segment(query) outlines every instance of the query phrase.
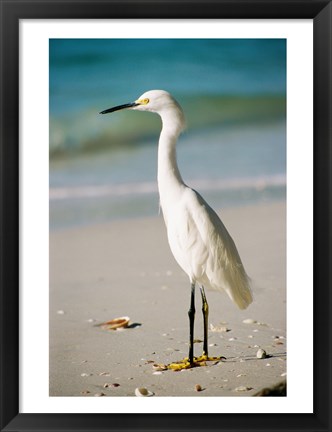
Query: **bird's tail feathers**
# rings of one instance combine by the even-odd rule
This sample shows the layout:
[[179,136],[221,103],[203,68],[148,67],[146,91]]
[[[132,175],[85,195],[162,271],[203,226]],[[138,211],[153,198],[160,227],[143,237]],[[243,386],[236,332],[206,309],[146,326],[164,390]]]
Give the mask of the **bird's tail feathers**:
[[226,277],[226,283],[225,290],[229,296],[237,306],[241,309],[245,309],[253,302],[253,297],[250,280],[242,266],[243,271],[228,271]]
[[242,263],[237,265],[235,269],[231,264],[229,264],[221,270],[222,274],[215,279],[210,277],[209,279],[209,283],[212,289],[221,291],[225,291],[233,302],[241,309],[245,309],[251,304],[253,300],[253,296],[251,287],[251,283],[250,279],[246,273]]

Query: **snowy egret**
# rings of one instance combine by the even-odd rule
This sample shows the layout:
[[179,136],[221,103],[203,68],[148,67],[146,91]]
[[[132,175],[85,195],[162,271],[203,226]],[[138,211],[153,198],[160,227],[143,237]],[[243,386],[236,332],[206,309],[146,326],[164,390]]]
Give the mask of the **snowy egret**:
[[[213,289],[226,292],[233,302],[241,309],[245,309],[253,300],[249,280],[234,242],[224,225],[216,213],[197,192],[186,185],[182,178],[177,164],[176,153],[176,140],[184,128],[185,122],[183,110],[178,103],[168,92],[160,90],[152,90],[143,94],[136,101],[104,110],[100,114],[105,114],[124,109],[153,112],[160,115],[162,122],[162,129],[160,134],[158,150],[158,186],[160,198],[160,202],[167,231],[169,246],[176,260],[180,266],[187,274],[190,280],[191,290],[190,308],[188,312],[189,318],[189,356],[180,362],[169,364],[169,369],[180,369],[193,367],[209,360],[221,359],[218,357],[208,357],[208,315],[209,309],[204,290],[204,286],[209,286]],[[202,301],[203,322],[204,328],[203,355],[199,357],[194,357],[193,347],[194,343],[195,285],[199,285]]]

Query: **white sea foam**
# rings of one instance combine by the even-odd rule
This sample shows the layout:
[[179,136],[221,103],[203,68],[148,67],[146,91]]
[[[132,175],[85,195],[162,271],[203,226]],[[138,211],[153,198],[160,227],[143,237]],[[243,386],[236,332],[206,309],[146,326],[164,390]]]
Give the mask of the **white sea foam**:
[[[77,187],[57,187],[50,188],[49,195],[50,200],[82,199],[87,198],[132,196],[152,194],[156,194],[158,191],[156,182],[142,182],[138,183],[111,184],[107,185],[89,185]],[[229,179],[201,179],[188,182],[192,188],[202,191],[228,191],[249,190],[253,189],[257,191],[262,191],[267,188],[272,187],[281,187],[286,185],[286,178],[285,174],[275,174],[277,175],[254,177],[249,177]]]

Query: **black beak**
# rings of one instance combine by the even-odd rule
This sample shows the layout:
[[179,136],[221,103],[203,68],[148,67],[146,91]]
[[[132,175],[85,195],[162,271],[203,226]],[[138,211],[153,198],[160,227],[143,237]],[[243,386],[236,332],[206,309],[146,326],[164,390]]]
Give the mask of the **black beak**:
[[129,103],[121,105],[111,108],[101,111],[100,114],[105,114],[120,110],[128,108],[131,108],[139,105],[138,103],[134,102],[133,103]]

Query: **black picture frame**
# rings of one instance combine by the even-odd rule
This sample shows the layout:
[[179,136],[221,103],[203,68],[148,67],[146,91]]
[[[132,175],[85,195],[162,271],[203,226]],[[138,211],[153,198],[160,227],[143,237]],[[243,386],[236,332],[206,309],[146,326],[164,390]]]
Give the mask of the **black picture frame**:
[[[198,430],[247,431],[328,431],[332,430],[331,413],[331,293],[331,233],[330,216],[332,140],[331,80],[332,50],[332,6],[330,1],[322,0],[255,0],[160,1],[92,0],[0,0],[1,27],[1,121],[0,169],[1,177],[0,209],[1,231],[0,245],[1,309],[1,368],[0,385],[1,431],[106,431],[147,431],[151,430],[174,431]],[[20,275],[19,178],[19,19],[127,19],[153,18],[174,19],[182,18],[201,19],[217,18],[230,19],[313,19],[314,27],[314,306],[314,414],[100,414],[19,414],[19,287]],[[303,346],[303,352],[298,353],[298,361],[305,371],[306,354]]]

